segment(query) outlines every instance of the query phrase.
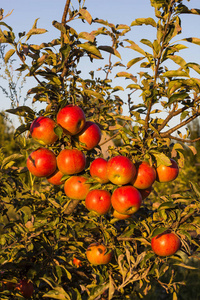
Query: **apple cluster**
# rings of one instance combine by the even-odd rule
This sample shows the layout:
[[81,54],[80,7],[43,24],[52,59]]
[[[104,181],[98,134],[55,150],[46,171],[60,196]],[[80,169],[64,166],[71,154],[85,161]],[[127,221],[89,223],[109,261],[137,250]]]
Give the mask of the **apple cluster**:
[[[101,131],[98,125],[91,121],[87,121],[84,112],[79,106],[73,105],[67,105],[58,112],[56,122],[50,118],[42,116],[35,119],[30,126],[30,132],[33,139],[45,146],[51,145],[57,141],[58,137],[55,132],[55,127],[60,125],[64,134],[72,136],[78,141],[85,151],[82,151],[74,147],[62,149],[56,157],[53,151],[45,147],[41,147],[31,153],[27,160],[27,169],[34,175],[38,177],[46,177],[49,183],[56,185],[60,185],[64,184],[64,192],[70,199],[79,200],[85,200],[85,205],[87,209],[101,215],[111,212],[113,217],[120,220],[130,218],[134,213],[138,211],[144,199],[151,193],[154,181],[163,182],[168,182],[173,180],[178,176],[179,170],[178,166],[175,160],[171,159],[171,166],[160,165],[157,167],[151,165],[146,161],[142,161],[135,163],[128,157],[121,155],[114,156],[107,160],[101,157],[94,159],[89,166],[89,171],[91,178],[102,185],[102,189],[91,189],[92,185],[86,176],[79,174],[86,169],[86,157],[84,152],[91,150],[98,145],[101,138]],[[105,184],[109,182],[116,186],[113,192],[108,191]],[[88,251],[88,256],[94,247],[92,247]],[[68,178],[63,180],[66,174]]]
[[[56,156],[53,151],[44,146],[46,146],[54,144],[58,139],[58,135],[56,135],[55,130],[56,126],[60,126],[62,129],[65,135],[73,136],[77,140],[84,150],[91,150],[98,145],[101,138],[101,131],[98,125],[91,121],[87,121],[84,112],[79,106],[73,105],[67,105],[58,112],[56,122],[49,117],[41,116],[35,119],[30,126],[31,137],[45,147],[38,148],[30,154],[27,160],[27,168],[32,174],[38,177],[46,177],[51,184],[60,185],[64,183],[62,179],[63,175],[73,175],[82,172],[85,168],[86,164],[86,160],[84,152],[79,150],[76,148],[62,149],[58,155]],[[81,178],[81,181],[86,181],[86,178]],[[70,180],[76,180],[77,176]],[[77,191],[78,195],[79,191]]]

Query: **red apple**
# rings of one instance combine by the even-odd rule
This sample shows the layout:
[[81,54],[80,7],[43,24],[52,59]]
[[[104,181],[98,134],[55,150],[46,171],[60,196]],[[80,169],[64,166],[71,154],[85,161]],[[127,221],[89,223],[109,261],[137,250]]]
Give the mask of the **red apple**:
[[131,214],[122,214],[118,212],[115,210],[113,212],[113,217],[119,219],[120,220],[124,220],[129,218],[133,215]]
[[112,252],[109,252],[107,248],[103,245],[99,243],[93,243],[89,245],[86,252],[86,255],[89,262],[94,265],[100,265],[107,264],[111,261],[112,257]]
[[95,189],[90,191],[89,192],[86,197],[85,202],[86,207],[89,211],[93,211],[100,215],[102,215],[106,214],[109,210],[111,206],[111,195],[108,191],[104,190]]
[[52,184],[55,185],[61,185],[65,182],[61,180],[63,179],[62,178],[64,175],[62,172],[57,169],[56,170],[56,171],[48,177],[47,176],[47,181]]
[[128,158],[124,156],[119,155],[112,158],[108,161],[107,168],[107,174],[108,178],[113,184],[120,185],[124,185],[130,183],[131,179],[132,181],[136,173],[136,169],[135,166],[132,161]]
[[23,296],[23,297],[27,299],[31,297],[34,291],[34,288],[33,283],[28,281],[29,280],[23,279],[25,280],[21,280],[17,288],[21,293]]
[[138,189],[145,189],[149,188],[153,184],[156,179],[156,172],[154,168],[155,167],[150,166],[148,162],[142,161],[144,162],[137,163],[136,166],[136,174],[134,178],[131,182],[135,188],[136,187]]
[[71,176],[70,178],[65,181],[64,188],[65,194],[70,198],[76,200],[84,200],[86,197],[89,191],[91,185],[85,182],[88,181],[86,180],[88,179],[82,176]]
[[138,189],[138,191],[139,191],[141,195],[143,200],[147,198],[151,192],[152,190],[152,186],[148,187],[150,188],[142,189]]
[[65,133],[71,135],[75,135],[81,131],[85,125],[86,120],[85,115],[83,111],[79,106],[73,105],[67,105],[58,112],[57,117],[57,123],[63,128]]
[[95,179],[99,182],[101,183],[105,183],[109,182],[109,180],[107,174],[107,164],[108,162],[103,158],[97,158],[91,163],[90,168],[90,173],[91,177]]
[[180,240],[178,236],[172,232],[170,233],[163,233],[156,236],[152,238],[151,243],[152,251],[153,249],[154,253],[160,256],[169,256],[175,254],[179,249],[181,245],[181,244]]
[[81,131],[77,136],[79,142],[84,143],[83,148],[87,150],[91,150],[96,146],[97,146],[100,141],[101,137],[101,131],[98,125],[95,123],[91,121],[86,121],[84,128]]
[[86,160],[85,156],[83,152],[77,149],[64,149],[63,148],[57,157],[57,164],[58,168],[62,173],[66,175],[70,175],[82,172],[85,168],[86,164]]
[[179,169],[178,165],[175,160],[171,159],[170,158],[171,164],[170,166],[162,165],[156,168],[157,176],[156,180],[162,183],[167,182],[168,182],[172,181],[176,179],[179,173]]
[[38,148],[38,149],[34,151],[28,156],[27,163],[27,167],[30,172],[34,175],[38,177],[47,177],[51,175],[56,169],[57,165],[56,161],[56,157],[54,153],[50,150],[45,148]]
[[73,260],[73,264],[78,268],[82,266],[82,264],[81,260],[77,259],[79,258],[74,257]]
[[33,139],[37,141],[41,144],[46,145],[53,144],[56,140],[57,142],[58,136],[55,134],[54,129],[56,125],[56,124],[53,120],[48,117],[46,117],[40,116],[33,121],[30,127],[30,132]]
[[111,197],[111,202],[114,209],[115,210],[119,213],[122,214],[132,214],[136,212],[140,208],[142,201],[142,197],[140,193],[135,187],[129,185],[127,186],[123,186],[116,189],[113,193]]

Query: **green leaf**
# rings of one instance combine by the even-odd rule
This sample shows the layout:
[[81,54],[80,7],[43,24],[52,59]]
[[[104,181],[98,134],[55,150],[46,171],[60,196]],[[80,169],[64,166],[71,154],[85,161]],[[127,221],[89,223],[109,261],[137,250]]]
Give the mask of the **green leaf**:
[[174,202],[170,201],[166,202],[165,202],[160,205],[158,209],[158,210],[165,209],[169,209],[177,207],[176,206],[176,204]]
[[168,230],[169,229],[165,227],[162,227],[154,229],[151,237],[153,238],[154,237],[157,235],[161,234]]
[[90,296],[89,296],[88,300],[94,300],[99,296],[105,292],[109,287],[109,283],[101,285],[96,285],[96,286],[93,290]]
[[56,21],[53,21],[52,24],[55,28],[66,34],[67,32],[66,27],[60,23]]
[[20,106],[14,109],[10,109],[6,110],[6,112],[20,116],[26,116],[26,114],[31,114],[29,115],[35,116],[35,113],[30,107],[26,106]]
[[4,22],[0,22],[0,26],[5,26],[6,27],[11,31],[12,31],[12,27],[11,27]]
[[124,72],[118,72],[115,77],[124,77],[128,79],[132,79],[133,81],[137,82],[137,81],[136,77],[131,74],[132,73]]
[[194,183],[195,182],[190,182],[190,184],[193,190],[196,194],[199,198],[200,196],[200,192],[198,184]]
[[172,71],[168,71],[161,75],[164,77],[189,77],[189,74],[187,72],[179,70],[170,70]]
[[131,44],[131,46],[126,46],[126,48],[129,48],[138,52],[142,54],[146,57],[146,52],[141,48],[134,42],[130,40],[126,39],[124,40]]
[[98,49],[105,51],[114,55],[115,55],[121,59],[121,55],[120,54],[117,50],[112,47],[108,46],[99,46]]
[[186,62],[182,57],[175,55],[170,55],[166,57],[170,59],[173,61],[177,64],[181,66],[183,68],[187,67],[186,66]]
[[181,113],[180,120],[181,121],[182,121],[189,115],[189,111],[184,111]]
[[89,12],[85,9],[80,9],[79,12],[82,17],[90,24],[92,23],[92,17]]
[[188,93],[182,92],[184,93],[174,93],[169,99],[168,103],[165,105],[167,106],[177,101],[182,101],[188,98],[189,97]]
[[135,58],[131,60],[127,63],[127,69],[128,69],[133,65],[138,62],[144,59],[144,57],[139,57]]
[[200,65],[196,63],[188,63],[184,66],[187,67],[192,68],[194,70],[199,74],[200,74]]
[[5,63],[7,63],[11,56],[15,53],[15,49],[10,49],[5,55],[4,59]]
[[78,38],[86,39],[87,40],[91,42],[94,42],[95,38],[96,37],[92,34],[87,32],[81,32],[80,34],[79,32]]
[[99,58],[102,58],[102,56],[100,52],[97,47],[89,43],[85,43],[83,44],[78,44],[77,47],[83,48],[83,49]]
[[48,31],[46,29],[34,28],[36,29],[31,29],[26,35],[27,39],[26,37],[26,42],[32,35],[36,35],[45,33]]
[[185,268],[186,269],[195,270],[198,268],[188,265],[187,263],[187,265],[183,263],[174,263],[176,264],[172,264],[174,265]]
[[113,92],[120,91],[118,90],[124,91],[124,88],[120,86],[116,86],[114,87],[112,92]]
[[4,159],[1,164],[1,169],[5,168],[8,163],[13,162],[18,159],[23,157],[23,155],[19,154],[13,154],[9,156]]
[[163,153],[153,152],[152,150],[152,154],[155,158],[157,163],[157,168],[159,165],[163,165],[170,166],[171,164],[170,158],[168,157]]
[[153,49],[154,49],[153,45],[151,41],[147,39],[141,39],[140,42],[148,46]]
[[181,40],[183,41],[185,41],[198,45],[200,45],[200,39],[195,37],[191,37],[187,38]]
[[65,291],[62,287],[56,287],[52,290],[51,290],[47,293],[43,295],[43,297],[47,297],[51,299],[66,300],[71,300],[71,298]]
[[131,26],[137,26],[146,25],[150,25],[154,27],[158,26],[157,25],[154,19],[149,17],[150,18],[138,18],[134,20],[131,24]]
[[125,88],[136,89],[141,89],[140,85],[136,84],[131,84],[129,85]]
[[63,132],[63,131],[62,127],[58,126],[57,125],[54,129],[55,134],[60,138],[58,139],[61,139]]
[[26,123],[28,124],[23,124],[16,128],[14,135],[14,139],[15,139],[20,135],[26,131],[30,129],[30,123]]

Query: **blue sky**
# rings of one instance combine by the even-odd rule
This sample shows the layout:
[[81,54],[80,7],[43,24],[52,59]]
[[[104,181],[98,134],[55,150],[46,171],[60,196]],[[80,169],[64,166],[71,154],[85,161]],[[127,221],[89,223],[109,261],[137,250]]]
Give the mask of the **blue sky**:
[[[44,41],[49,41],[56,37],[58,37],[59,33],[52,25],[53,20],[61,21],[62,15],[66,0],[1,0],[0,5],[4,10],[5,15],[13,9],[13,13],[7,18],[5,20],[14,30],[16,34],[21,31],[28,31],[32,26],[36,18],[39,18],[38,23],[38,28],[44,28],[48,30],[48,33],[30,39],[30,42],[39,44]],[[86,0],[85,5],[93,18],[98,17],[115,24],[125,24],[130,25],[134,19],[144,17],[154,17],[154,10],[150,4],[150,0],[103,0],[99,1],[95,0]],[[182,22],[183,34],[176,39],[178,39],[191,36],[200,38],[200,34],[199,30],[200,26],[200,16],[194,15],[182,15]],[[133,27],[128,37],[138,43],[142,37],[152,40],[155,38],[155,31],[149,26],[142,26],[138,27]],[[188,44],[189,48],[182,53],[186,61],[193,61],[200,64],[200,47],[196,45]],[[74,23],[73,25],[78,32],[85,31],[92,31],[94,28],[79,21]],[[5,97],[0,89],[0,102],[1,108],[5,109],[10,108],[10,102]],[[189,2],[185,0],[184,3],[191,8],[200,8],[200,0],[192,0]],[[123,62],[126,63],[137,55],[134,51],[131,52],[127,50]],[[29,80],[24,90],[24,92],[29,89],[33,84],[34,87],[38,83]],[[128,70],[134,74],[138,72],[138,65]],[[102,61],[98,61],[92,68],[94,70],[98,68]],[[116,85],[121,85],[121,79],[116,79]],[[72,0],[72,4],[77,6],[78,0]],[[83,72],[87,72],[87,67],[86,69],[83,63]],[[124,87],[129,84],[126,80]]]

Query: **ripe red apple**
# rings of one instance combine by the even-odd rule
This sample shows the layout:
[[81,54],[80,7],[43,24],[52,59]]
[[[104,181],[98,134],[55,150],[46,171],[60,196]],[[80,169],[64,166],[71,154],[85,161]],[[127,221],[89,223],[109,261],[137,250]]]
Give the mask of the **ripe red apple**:
[[56,168],[55,172],[48,177],[47,176],[47,181],[52,184],[55,185],[61,185],[65,182],[62,180],[62,178],[64,175],[62,172],[57,169]]
[[136,166],[136,174],[134,178],[131,182],[135,188],[136,187],[138,189],[145,189],[149,188],[153,184],[156,179],[156,172],[154,168],[155,167],[150,166],[148,162],[142,161],[144,162],[137,163]]
[[89,245],[86,251],[86,255],[89,262],[94,265],[100,265],[107,264],[111,261],[112,257],[112,252],[109,252],[107,248],[103,245],[99,243],[93,243]]
[[181,244],[180,240],[178,236],[172,232],[168,233],[163,233],[156,236],[152,238],[151,243],[152,251],[153,249],[154,253],[160,256],[169,256],[175,254],[179,249],[181,245]]
[[178,165],[175,160],[171,159],[170,158],[171,164],[172,165],[168,166],[162,165],[158,166],[156,170],[157,176],[156,180],[162,183],[167,182],[168,182],[172,181],[176,179],[179,173],[179,169]]
[[64,149],[63,148],[57,157],[57,164],[58,168],[62,173],[66,175],[70,175],[82,172],[84,169],[86,165],[86,160],[85,156],[83,152],[77,149]]
[[124,220],[129,218],[133,215],[131,214],[122,214],[118,212],[115,210],[113,212],[113,217],[119,219],[120,220]]
[[82,266],[82,264],[81,260],[77,259],[79,258],[74,257],[73,260],[73,264],[78,268]]
[[38,149],[34,151],[28,156],[27,163],[27,167],[30,172],[34,175],[38,177],[47,177],[51,175],[56,169],[57,165],[56,161],[56,157],[54,153],[50,150],[46,148],[38,148]]
[[65,193],[69,198],[77,200],[84,200],[86,197],[89,191],[91,185],[88,183],[86,183],[87,180],[88,179],[82,176],[71,176],[70,178],[65,181],[64,188]]
[[83,148],[87,150],[91,150],[96,146],[97,146],[100,141],[101,137],[101,131],[98,125],[95,123],[91,121],[86,121],[84,128],[81,131],[78,135],[77,134],[78,141],[86,145],[83,145]]
[[24,298],[28,299],[29,298],[33,295],[34,289],[33,283],[25,279],[23,280],[21,280],[17,288],[20,291]]
[[116,189],[113,193],[111,197],[111,202],[114,209],[115,210],[119,213],[122,214],[132,214],[136,212],[140,207],[142,202],[142,197],[140,193],[135,187],[129,185],[127,186],[123,186]]
[[46,117],[40,116],[33,121],[30,127],[30,132],[33,139],[37,141],[41,144],[46,145],[52,144],[57,141],[58,137],[55,133],[54,130],[56,124],[53,120],[48,117]]
[[99,182],[101,183],[105,183],[109,182],[109,180],[107,174],[107,164],[108,162],[103,158],[99,158],[101,157],[97,158],[91,163],[90,168],[90,173],[91,177],[95,179]]
[[100,215],[102,215],[106,214],[109,210],[111,206],[111,195],[108,191],[104,190],[95,189],[90,191],[89,192],[86,197],[85,202],[86,207],[89,211],[93,211]]
[[108,178],[113,184],[120,185],[124,185],[130,183],[131,179],[132,181],[136,173],[136,169],[135,166],[132,161],[128,158],[124,156],[119,155],[112,158],[108,161],[107,168],[107,174]]
[[71,135],[75,135],[80,132],[83,128],[85,124],[86,120],[85,115],[83,111],[79,106],[73,105],[67,105],[58,112],[57,117],[57,123],[63,128],[65,133]]

